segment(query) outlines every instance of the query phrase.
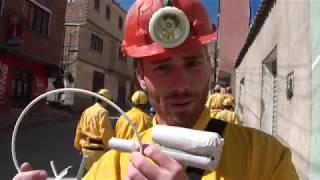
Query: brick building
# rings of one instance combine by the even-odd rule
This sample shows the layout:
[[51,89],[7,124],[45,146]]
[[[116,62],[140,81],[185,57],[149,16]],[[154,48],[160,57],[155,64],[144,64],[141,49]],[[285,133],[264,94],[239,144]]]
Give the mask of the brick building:
[[17,114],[31,100],[38,95],[47,91],[49,77],[56,77],[59,64],[62,60],[63,50],[64,28],[64,18],[67,0],[1,0],[0,3],[0,114],[11,115]]

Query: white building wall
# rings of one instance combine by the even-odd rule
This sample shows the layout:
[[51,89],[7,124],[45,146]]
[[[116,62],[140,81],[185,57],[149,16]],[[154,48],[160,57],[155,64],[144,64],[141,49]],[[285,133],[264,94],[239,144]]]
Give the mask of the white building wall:
[[[287,146],[289,146],[293,154],[293,161],[300,177],[306,180],[308,171],[308,164],[310,145],[311,104],[311,65],[310,50],[309,11],[309,5],[308,1],[296,1],[278,0],[268,16],[262,28],[237,69],[237,96],[242,99],[244,109],[241,115],[243,122],[248,126],[260,129],[261,111],[262,63],[268,56],[271,51],[276,47],[277,53],[276,57],[277,61],[277,96],[276,137]],[[287,76],[290,72],[294,72],[294,77],[293,98],[288,101],[286,95]],[[244,85],[245,93],[239,94],[240,80],[244,77]],[[269,101],[272,101],[272,97],[270,97]]]

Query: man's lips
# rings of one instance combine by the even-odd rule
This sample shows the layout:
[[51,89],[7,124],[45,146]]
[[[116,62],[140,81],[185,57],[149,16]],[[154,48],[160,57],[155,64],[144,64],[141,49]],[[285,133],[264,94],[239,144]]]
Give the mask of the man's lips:
[[171,105],[178,106],[182,106],[187,105],[192,102],[190,101],[185,101],[183,102],[172,102]]
[[192,102],[192,98],[189,96],[183,96],[177,97],[179,96],[174,97],[173,96],[166,98],[166,101],[170,104],[182,105],[187,104],[191,102]]
[[188,101],[182,100],[184,101],[173,101],[169,102],[170,109],[173,111],[182,111],[189,110],[190,106],[191,108],[192,101]]
[[171,94],[165,98],[166,103],[170,108],[171,110],[176,111],[182,111],[189,110],[192,104],[194,98],[193,97],[191,93],[174,93],[172,94]]

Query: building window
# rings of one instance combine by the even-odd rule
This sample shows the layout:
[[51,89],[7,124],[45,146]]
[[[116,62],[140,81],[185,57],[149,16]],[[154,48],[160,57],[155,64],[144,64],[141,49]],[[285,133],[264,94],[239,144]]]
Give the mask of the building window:
[[126,107],[126,87],[124,83],[120,83],[119,81],[118,88],[118,98],[116,103],[121,107]]
[[127,58],[122,52],[121,49],[121,45],[118,49],[118,59],[123,61],[126,62]]
[[93,77],[92,88],[93,92],[97,92],[100,89],[104,88],[104,83],[105,77],[104,73],[96,71],[93,72]]
[[121,31],[122,30],[123,24],[123,22],[122,17],[119,17],[118,23],[118,27]]
[[41,6],[41,5],[33,3],[32,1],[26,1],[26,6],[25,17],[27,17],[27,25],[29,29],[38,34],[43,36],[47,37],[49,32],[49,27],[50,23],[51,13],[47,8]]
[[1,17],[4,7],[4,0],[0,0],[0,15]]
[[100,7],[100,0],[94,0],[94,9],[98,11],[99,11]]
[[103,47],[103,40],[97,36],[93,34],[91,34],[91,44],[90,48],[95,50],[101,53],[102,53]]
[[29,103],[31,101],[32,97],[32,74],[29,72],[24,71],[20,70],[15,70],[13,74],[12,85],[12,107],[23,107]]
[[239,93],[238,100],[235,102],[238,102],[238,112],[237,112],[240,117],[243,117],[244,109],[244,103],[245,105],[244,98],[245,93],[244,95],[245,82],[245,78],[243,77],[240,81]]
[[106,6],[105,18],[108,20],[110,20],[110,7],[108,6]]

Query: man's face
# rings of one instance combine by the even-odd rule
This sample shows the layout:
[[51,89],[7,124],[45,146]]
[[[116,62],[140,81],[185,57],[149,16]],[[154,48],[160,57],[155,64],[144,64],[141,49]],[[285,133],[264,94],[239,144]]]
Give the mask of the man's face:
[[172,53],[165,57],[150,57],[142,59],[143,62],[137,67],[137,76],[142,88],[146,90],[148,94],[150,102],[157,112],[157,120],[161,123],[178,126],[188,127],[192,127],[203,110],[207,95],[210,76],[210,61],[205,47],[201,46],[199,47]]

